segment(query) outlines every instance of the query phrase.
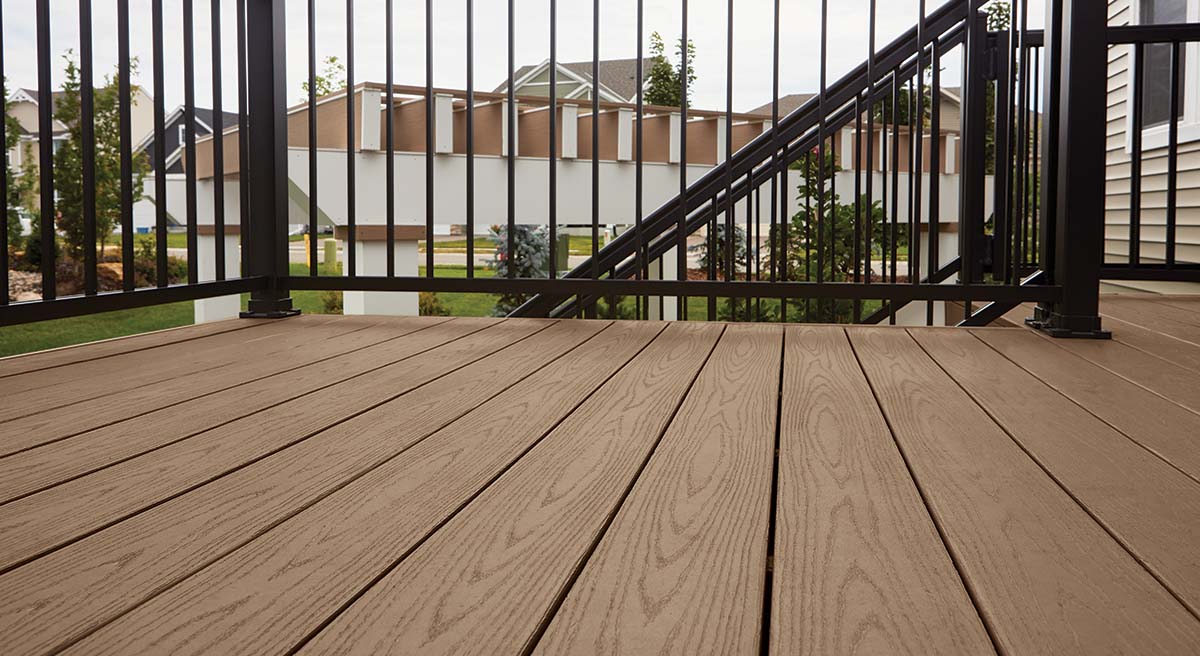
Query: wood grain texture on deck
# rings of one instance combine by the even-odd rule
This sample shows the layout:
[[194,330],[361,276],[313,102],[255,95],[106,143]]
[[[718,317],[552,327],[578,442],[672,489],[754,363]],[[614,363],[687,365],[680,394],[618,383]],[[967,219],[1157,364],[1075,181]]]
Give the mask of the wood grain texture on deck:
[[1186,653],[1200,643],[1200,623],[1051,479],[924,352],[905,331],[862,328],[851,333],[853,343],[885,413],[947,543],[999,648],[1009,653]]
[[787,330],[782,398],[771,627],[772,651],[781,654],[987,654],[995,651],[896,446],[843,330],[836,328],[795,328]]
[[303,653],[420,653],[424,654],[515,653],[527,644],[611,514],[657,440],[720,333],[719,326],[672,325],[550,433],[533,450],[428,541],[395,568],[307,646]]
[[[128,514],[145,507],[148,500],[166,501],[0,578],[0,599],[16,604],[6,617],[19,617],[16,611],[35,614],[47,606],[41,599],[67,605],[70,630],[81,631],[106,613],[127,609],[151,592],[171,584],[312,503],[410,444],[472,409],[474,397],[508,381],[513,383],[561,350],[584,338],[577,331],[565,330],[543,343],[517,342],[524,349],[504,348],[531,335],[554,327],[550,322],[508,321],[474,333],[411,361],[380,370],[360,388],[351,388],[314,406],[335,414],[333,431],[327,418],[314,425],[319,432],[301,440],[312,430],[311,417],[300,406],[281,410],[274,422],[291,421],[296,431],[264,429],[266,434],[290,447],[272,452],[268,439],[246,440],[246,430],[231,430],[213,445],[193,444],[204,456],[186,452],[163,460],[132,488],[111,484],[96,488],[96,502],[77,524],[113,506]],[[383,400],[406,391],[401,397],[417,406],[395,441],[373,441],[360,427],[376,425],[363,414],[346,422],[350,399],[373,396]],[[10,630],[41,640],[64,640],[40,626],[14,622]],[[60,583],[42,586],[35,598],[13,596],[29,576]],[[186,495],[171,498],[181,487],[185,490],[216,474],[220,477]],[[88,589],[90,600],[71,596],[67,591]],[[123,557],[111,561],[112,550],[119,549]],[[395,431],[397,426],[389,423],[380,428]]]
[[[934,335],[912,330],[917,341],[1048,473],[1196,614],[1200,616],[1200,561],[1196,547],[1200,540],[1200,485],[992,350],[979,348],[977,338],[965,331]],[[1047,339],[1029,332],[1024,335],[1048,350],[1059,348]],[[1120,351],[1121,345],[1108,344],[1109,349]],[[1100,377],[1093,382],[1102,386],[1107,380]]]
[[729,325],[641,476],[538,645],[537,653],[753,653],[760,648],[774,447],[783,330],[779,326]]
[[1195,436],[1200,435],[1200,416],[1136,384],[1113,375],[1101,367],[1058,347],[1047,349],[1037,336],[1021,332],[983,331],[975,333],[987,344],[1062,394],[1200,482],[1200,450]]
[[[0,424],[0,454],[12,453],[122,422],[139,415],[177,406],[188,401],[235,389],[242,385],[264,381],[267,387],[274,386],[272,377],[399,337],[441,323],[442,319],[431,320],[412,318],[407,321],[393,319],[354,322],[339,330],[338,323],[313,328],[314,336],[307,335],[308,328],[301,328],[288,335],[262,337],[232,361],[209,367],[195,367],[190,375],[185,367],[173,378],[61,406]],[[172,369],[181,364],[165,359],[152,367]],[[107,387],[108,377],[101,377],[99,388]]]

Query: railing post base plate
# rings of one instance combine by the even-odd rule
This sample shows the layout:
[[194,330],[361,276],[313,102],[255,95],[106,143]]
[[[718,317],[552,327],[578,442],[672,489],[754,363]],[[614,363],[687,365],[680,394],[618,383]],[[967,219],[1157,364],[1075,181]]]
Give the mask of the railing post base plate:
[[293,308],[290,298],[263,301],[249,300],[248,310],[239,313],[239,318],[270,319],[285,318],[301,314],[301,309]]
[[1026,319],[1026,324],[1032,328],[1039,330],[1055,338],[1090,339],[1098,339],[1105,340],[1113,338],[1111,332],[1102,328],[1100,318],[1091,316],[1066,316],[1038,307],[1034,317]]

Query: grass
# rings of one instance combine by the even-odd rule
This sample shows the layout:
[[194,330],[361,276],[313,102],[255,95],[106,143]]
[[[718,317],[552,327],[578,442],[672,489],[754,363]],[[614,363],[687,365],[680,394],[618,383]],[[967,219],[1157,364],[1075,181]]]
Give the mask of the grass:
[[[181,302],[170,304],[0,328],[0,357],[193,324],[194,319],[192,302]],[[492,316],[497,297],[491,294],[444,292],[437,295],[452,316]],[[293,304],[305,314],[326,314],[326,295],[330,292],[297,290],[292,292]],[[693,298],[688,301],[688,320],[705,322],[708,318],[707,299]],[[436,277],[466,278],[466,266],[437,266]],[[624,297],[621,303],[619,316],[634,317],[634,297]],[[763,315],[774,316],[778,310],[778,300],[762,299]],[[340,265],[329,267],[321,265],[318,273],[323,276],[338,276],[341,272]],[[308,275],[307,264],[292,263],[289,272],[295,276]],[[880,301],[864,301],[863,313],[865,317],[881,306]],[[491,277],[493,272],[486,269],[476,269],[476,277]],[[243,310],[250,296],[245,293],[242,297]],[[608,317],[607,310],[602,307],[598,316]],[[726,299],[719,299],[720,308],[726,304]],[[421,266],[419,273],[424,276],[426,270]]]
[[[591,255],[591,238],[587,236],[571,235],[569,239],[569,254],[574,255]],[[435,240],[436,251],[458,251],[465,252],[467,247],[466,238],[449,240]],[[477,253],[490,253],[494,248],[494,242],[490,237],[480,236],[475,239],[475,249]],[[426,252],[426,242],[422,240],[418,242],[420,252]]]
[[169,304],[13,326],[0,329],[0,357],[141,333],[192,324],[194,319],[192,302],[179,302]]

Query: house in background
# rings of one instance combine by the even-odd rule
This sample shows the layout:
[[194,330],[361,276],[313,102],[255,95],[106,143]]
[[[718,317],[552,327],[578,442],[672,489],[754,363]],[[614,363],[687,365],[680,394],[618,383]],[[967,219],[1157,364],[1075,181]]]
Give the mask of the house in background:
[[[16,119],[22,130],[22,136],[15,148],[9,154],[9,162],[17,170],[24,164],[26,151],[36,155],[39,141],[38,130],[39,95],[36,89],[19,88],[12,93],[9,99],[7,113]],[[131,117],[131,137],[134,144],[144,140],[153,130],[153,100],[141,86],[136,86],[133,91],[130,113]],[[55,119],[53,123],[53,138],[57,149],[59,144],[67,138],[68,127]],[[62,90],[51,94],[55,103],[63,94]]]
[[[184,174],[183,159],[186,136],[185,131],[186,125],[183,108],[181,105],[167,115],[164,122],[164,141],[166,156],[165,161],[167,174]],[[211,135],[214,130],[214,123],[219,123],[218,127],[222,130],[235,126],[238,120],[238,114],[224,111],[218,121],[212,109],[195,108],[195,135],[197,139]],[[154,168],[154,149],[155,137],[153,129],[140,140],[136,142],[135,151],[143,152]]]
[[[599,100],[607,102],[628,103],[635,102],[637,94],[637,58],[604,60],[598,62]],[[557,98],[564,99],[591,100],[594,85],[592,78],[592,60],[581,62],[557,63]],[[550,61],[546,60],[539,64],[522,66],[514,72],[514,94],[522,96],[550,98]],[[655,60],[646,57],[643,61],[644,74],[648,74]],[[506,94],[509,85],[506,80],[493,91]]]
[[[1128,261],[1130,253],[1133,201],[1133,160],[1134,144],[1132,100],[1136,77],[1143,76],[1142,133],[1139,258],[1144,263],[1163,263],[1166,257],[1168,205],[1168,145],[1171,111],[1171,45],[1147,45],[1143,64],[1135,70],[1132,46],[1113,46],[1109,52],[1107,119],[1108,123],[1105,230],[1105,257],[1112,262]],[[1177,158],[1176,262],[1200,263],[1200,73],[1200,44],[1190,43],[1182,47],[1183,68],[1179,77],[1178,101]],[[1200,0],[1108,0],[1109,25],[1200,23]],[[1195,293],[1200,285],[1180,282],[1121,281],[1121,287],[1158,292]]]

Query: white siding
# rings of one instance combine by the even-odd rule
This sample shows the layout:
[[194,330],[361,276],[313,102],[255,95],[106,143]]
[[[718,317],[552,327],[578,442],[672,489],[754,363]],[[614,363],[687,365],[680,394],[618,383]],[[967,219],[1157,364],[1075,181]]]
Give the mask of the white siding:
[[[1105,231],[1106,260],[1110,262],[1127,262],[1129,249],[1131,158],[1127,151],[1128,137],[1128,107],[1132,94],[1130,71],[1133,49],[1129,46],[1115,46],[1109,49],[1106,147],[1107,153]],[[1165,256],[1167,189],[1167,148],[1146,151],[1143,161],[1141,231],[1141,257],[1144,262],[1162,261]],[[1191,141],[1178,146],[1177,243],[1177,260],[1187,262],[1200,262],[1200,141]],[[1108,0],[1110,26],[1132,24],[1134,17],[1134,0]]]

